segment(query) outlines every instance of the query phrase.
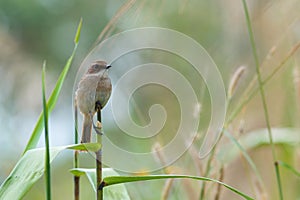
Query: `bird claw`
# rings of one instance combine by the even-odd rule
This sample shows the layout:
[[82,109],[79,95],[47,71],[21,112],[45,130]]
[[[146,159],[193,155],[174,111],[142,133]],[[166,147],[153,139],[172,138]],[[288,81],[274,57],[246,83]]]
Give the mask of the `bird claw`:
[[89,113],[92,121],[92,124],[93,128],[97,134],[102,135],[103,135],[102,130],[101,132],[102,128],[102,123],[99,121],[97,121],[95,125],[93,118],[94,114],[90,111]]
[[95,126],[94,122],[93,125],[93,127],[97,134],[102,135],[103,135],[102,131],[100,130],[102,130],[102,126],[101,122],[97,121]]

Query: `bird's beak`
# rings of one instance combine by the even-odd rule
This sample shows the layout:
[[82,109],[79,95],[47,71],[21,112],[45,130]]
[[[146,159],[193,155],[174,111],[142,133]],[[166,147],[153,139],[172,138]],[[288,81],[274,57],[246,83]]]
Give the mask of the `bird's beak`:
[[106,69],[108,69],[112,67],[113,66],[110,65],[106,66]]

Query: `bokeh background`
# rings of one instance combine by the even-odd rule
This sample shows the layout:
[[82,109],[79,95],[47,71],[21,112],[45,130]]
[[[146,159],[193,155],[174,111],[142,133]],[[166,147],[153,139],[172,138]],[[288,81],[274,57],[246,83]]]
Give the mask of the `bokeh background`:
[[[122,14],[112,25],[106,37],[118,32],[133,28],[147,26],[157,26],[177,30],[193,38],[206,49],[218,66],[227,87],[234,72],[239,66],[246,66],[246,72],[236,91],[228,112],[241,103],[242,93],[249,84],[255,74],[255,68],[241,0],[222,1],[218,0],[207,1],[187,0],[180,1],[166,0],[160,1],[156,0],[150,1],[143,0],[129,1],[130,9],[122,12],[122,5],[129,2],[122,0],[85,1],[73,0],[60,1],[54,0],[0,0],[0,120],[0,183],[4,181],[20,157],[42,109],[41,88],[41,68],[43,61],[47,60],[47,93],[49,94],[73,48],[73,39],[79,19],[83,18],[82,32],[78,51],[61,93],[56,107],[50,117],[51,146],[55,146],[73,143],[73,120],[72,101],[75,77],[81,62],[95,45],[100,34],[117,13]],[[283,61],[287,54],[300,41],[300,2],[296,0],[279,1],[269,0],[248,1],[260,63],[264,78]],[[299,80],[298,73],[300,53],[296,52],[292,57],[265,87],[267,101],[272,127],[299,128]],[[249,186],[253,184],[253,176],[244,177],[249,169],[240,155],[224,166],[224,182],[258,198],[277,199],[276,179],[269,145],[253,149],[250,153],[264,179],[265,190],[256,192]],[[149,118],[147,111],[153,100],[167,106],[166,108],[172,117],[167,119],[172,122],[165,132],[170,132],[176,125],[178,104],[170,92],[164,93],[161,88],[157,88],[161,98],[152,98],[154,88],[145,88],[145,92],[135,93],[138,112],[147,114],[134,115],[135,110],[133,106],[133,118],[141,124],[146,123]],[[72,199],[72,176],[68,171],[72,166],[72,152],[63,152],[53,163],[53,199]],[[244,134],[265,127],[265,120],[260,97],[258,94],[237,118],[229,126],[233,132],[242,128]],[[132,199],[160,199],[165,181],[153,181],[152,182],[126,184]],[[199,182],[175,181],[170,199],[197,199],[199,192]],[[283,188],[286,199],[299,199],[300,181],[289,172],[282,171]],[[282,145],[275,146],[280,159],[287,161],[299,170],[299,145]],[[190,167],[194,161],[192,155],[187,153],[174,164],[175,171],[187,174],[200,175],[195,167]],[[200,77],[199,84],[199,95],[202,99],[202,113],[203,123],[200,128],[205,129],[209,116],[209,96]],[[40,180],[23,199],[44,199],[44,180]],[[93,191],[85,178],[82,182],[82,196],[93,200]],[[222,188],[219,199],[239,199],[241,198]],[[210,185],[206,198],[213,199],[216,192],[216,185]],[[216,159],[213,177],[218,178],[222,163]],[[82,158],[81,165],[91,167],[93,162],[87,158]],[[168,56],[162,58],[176,63],[180,62]],[[137,56],[144,57],[152,53],[142,52]],[[171,136],[166,134],[158,143]],[[117,67],[112,73],[118,73]],[[108,128],[106,132],[115,131]],[[145,96],[150,100],[145,102]],[[300,139],[297,131],[296,138]],[[42,139],[39,146],[43,146]]]

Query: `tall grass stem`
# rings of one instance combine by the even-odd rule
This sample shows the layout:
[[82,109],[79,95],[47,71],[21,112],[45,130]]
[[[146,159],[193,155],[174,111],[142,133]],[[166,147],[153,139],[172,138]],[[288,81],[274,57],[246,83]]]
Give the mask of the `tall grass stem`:
[[[269,139],[272,151],[272,156],[275,164],[276,159],[275,146],[273,142],[273,138],[270,123],[269,117],[267,104],[266,101],[262,78],[261,76],[259,62],[256,47],[252,28],[249,15],[248,8],[246,1],[247,0],[242,0],[246,19],[247,27],[253,55],[255,63],[256,73],[259,86],[259,89],[263,106],[264,114],[269,137]],[[281,200],[283,199],[282,190],[279,172],[278,167],[277,169],[275,165],[276,176],[277,178],[277,183],[279,191],[280,198]]]
[[99,122],[96,124],[101,126],[96,128],[99,128],[99,132],[101,133],[97,133],[96,138],[97,136],[97,143],[99,143],[101,147],[100,148],[99,150],[95,152],[96,156],[96,171],[97,189],[97,200],[103,200],[103,189],[104,188],[100,187],[102,182],[102,146],[102,134],[101,136],[102,130],[102,126],[101,121],[102,123],[101,114],[101,108],[100,104],[97,104],[97,121]]
[[45,72],[46,64],[45,60],[43,64],[42,77],[42,94],[43,108],[44,124],[45,142],[45,170],[46,188],[46,198],[47,200],[51,200],[51,174],[50,155],[49,134],[48,127],[48,111],[45,92]]
[[[76,98],[75,97],[74,104],[74,122],[75,120],[74,127],[74,143],[77,144],[78,144],[78,110]],[[80,196],[80,176],[74,175],[74,198],[75,200],[79,200]],[[74,168],[78,168],[79,166],[79,152],[80,151],[76,150],[74,152]]]

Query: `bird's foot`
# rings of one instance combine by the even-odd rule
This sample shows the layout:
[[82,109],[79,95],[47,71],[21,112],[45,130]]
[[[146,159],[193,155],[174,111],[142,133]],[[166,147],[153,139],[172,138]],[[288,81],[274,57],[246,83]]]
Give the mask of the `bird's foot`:
[[97,134],[102,135],[103,135],[102,130],[102,123],[98,121],[96,122],[96,126],[93,122],[93,127]]

